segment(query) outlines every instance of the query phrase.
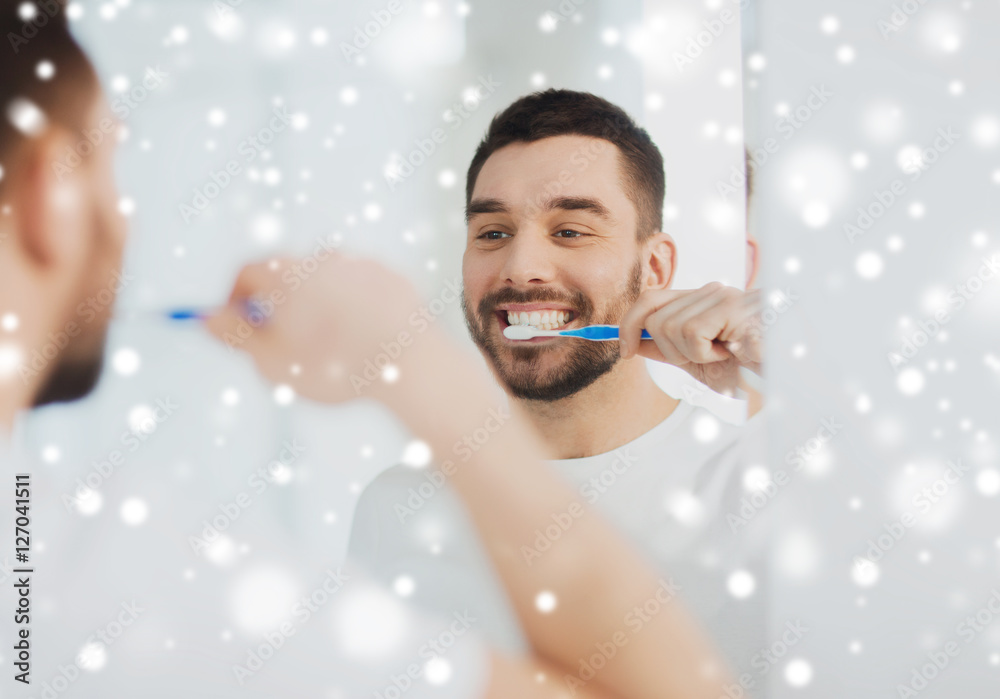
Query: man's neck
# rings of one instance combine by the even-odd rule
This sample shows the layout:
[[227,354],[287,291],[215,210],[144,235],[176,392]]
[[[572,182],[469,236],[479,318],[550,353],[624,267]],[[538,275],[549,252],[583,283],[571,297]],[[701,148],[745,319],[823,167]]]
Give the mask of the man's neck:
[[669,416],[680,402],[659,389],[650,375],[642,358],[633,358],[617,364],[615,368],[583,390],[561,400],[553,402],[531,401],[512,398],[524,411],[559,459],[581,458],[611,451],[635,439],[650,430]]

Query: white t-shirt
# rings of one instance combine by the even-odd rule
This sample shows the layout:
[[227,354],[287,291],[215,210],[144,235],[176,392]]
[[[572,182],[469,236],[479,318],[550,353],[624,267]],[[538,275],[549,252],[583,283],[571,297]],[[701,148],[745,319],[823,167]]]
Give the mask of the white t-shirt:
[[[748,467],[763,463],[763,416],[758,414],[743,425],[726,424],[704,409],[682,400],[670,416],[645,434],[611,452],[583,458],[548,461],[578,491],[580,504],[596,506],[647,558],[660,574],[680,587],[678,596],[702,624],[737,676],[752,669],[752,659],[765,645],[765,534],[759,509],[746,518],[741,516],[742,501],[750,494],[743,482]],[[380,475],[363,493],[355,515],[349,553],[385,584],[404,585],[416,604],[440,614],[467,608],[480,619],[482,632],[496,647],[513,652],[525,651],[528,646],[505,593],[460,500],[447,484],[438,488],[428,472],[400,465]],[[558,546],[558,522],[525,545],[544,557],[546,545]],[[522,547],[522,556],[535,555]]]
[[[485,694],[489,657],[474,616],[461,609],[440,618],[414,609],[395,592],[380,586],[355,565],[319,559],[282,514],[295,506],[292,491],[278,488],[244,508],[209,552],[195,553],[189,537],[198,535],[206,513],[236,500],[235,490],[227,498],[211,487],[222,475],[207,467],[184,482],[122,466],[96,488],[98,499],[75,500],[75,479],[84,475],[87,467],[65,454],[58,464],[36,464],[15,452],[0,434],[0,563],[0,697],[142,697],[146,699],[189,697],[315,697],[319,699],[412,699],[477,699]],[[29,473],[30,506],[21,524],[31,532],[28,561],[16,562],[15,477],[19,473]],[[30,686],[16,680],[21,630],[29,630]],[[22,566],[34,570],[29,575],[14,571]],[[142,491],[142,503],[129,497]],[[22,604],[21,588],[30,592]]]

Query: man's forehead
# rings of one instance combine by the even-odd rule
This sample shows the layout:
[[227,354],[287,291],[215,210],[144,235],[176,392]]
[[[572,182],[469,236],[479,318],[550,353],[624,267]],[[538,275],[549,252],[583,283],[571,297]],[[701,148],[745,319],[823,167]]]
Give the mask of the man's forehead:
[[521,176],[548,177],[577,177],[592,169],[608,170],[618,166],[619,149],[614,144],[603,139],[572,134],[544,138],[529,142],[518,141],[504,146],[490,155],[480,171],[476,185],[492,183],[494,179],[506,177],[513,170],[520,170]]
[[[502,201],[508,209],[521,208],[529,204],[534,210],[551,209],[553,203],[560,199],[597,200],[606,208],[614,208],[627,202],[620,177],[618,147],[604,139],[574,135],[561,135],[527,143],[517,142],[497,150],[487,159],[477,178],[472,195],[472,204],[494,203],[493,212],[500,211],[495,204]],[[488,212],[483,206],[470,206],[469,214]],[[556,208],[593,208],[588,206],[569,206]]]

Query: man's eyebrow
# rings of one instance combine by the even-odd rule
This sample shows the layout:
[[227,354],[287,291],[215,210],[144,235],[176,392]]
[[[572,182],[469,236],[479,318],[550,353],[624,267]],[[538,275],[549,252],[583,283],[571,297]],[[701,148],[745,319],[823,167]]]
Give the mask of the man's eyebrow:
[[[614,222],[614,219],[607,207],[596,198],[563,196],[550,198],[540,205],[543,211],[568,210],[587,211],[609,222]],[[474,199],[466,209],[466,220],[467,224],[474,217],[482,214],[509,213],[509,209],[506,203],[499,199],[491,198]]]
[[560,210],[580,210],[589,212],[607,221],[612,222],[614,220],[608,208],[601,203],[598,199],[589,197],[574,197],[564,196],[551,198],[545,203],[543,208],[547,211]]
[[475,216],[483,214],[508,213],[509,210],[507,206],[502,200],[494,198],[479,198],[471,201],[466,210],[466,214],[465,218],[467,223]]

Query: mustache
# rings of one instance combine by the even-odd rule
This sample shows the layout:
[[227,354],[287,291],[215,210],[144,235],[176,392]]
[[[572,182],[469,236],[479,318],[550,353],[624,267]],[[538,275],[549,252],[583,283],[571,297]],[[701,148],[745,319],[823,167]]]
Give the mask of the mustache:
[[499,304],[515,303],[554,302],[570,306],[576,310],[578,317],[588,317],[592,315],[594,310],[593,303],[583,293],[578,291],[568,296],[554,294],[552,290],[543,288],[528,290],[520,290],[509,287],[486,293],[480,301],[477,309],[480,316],[485,317],[493,313]]

